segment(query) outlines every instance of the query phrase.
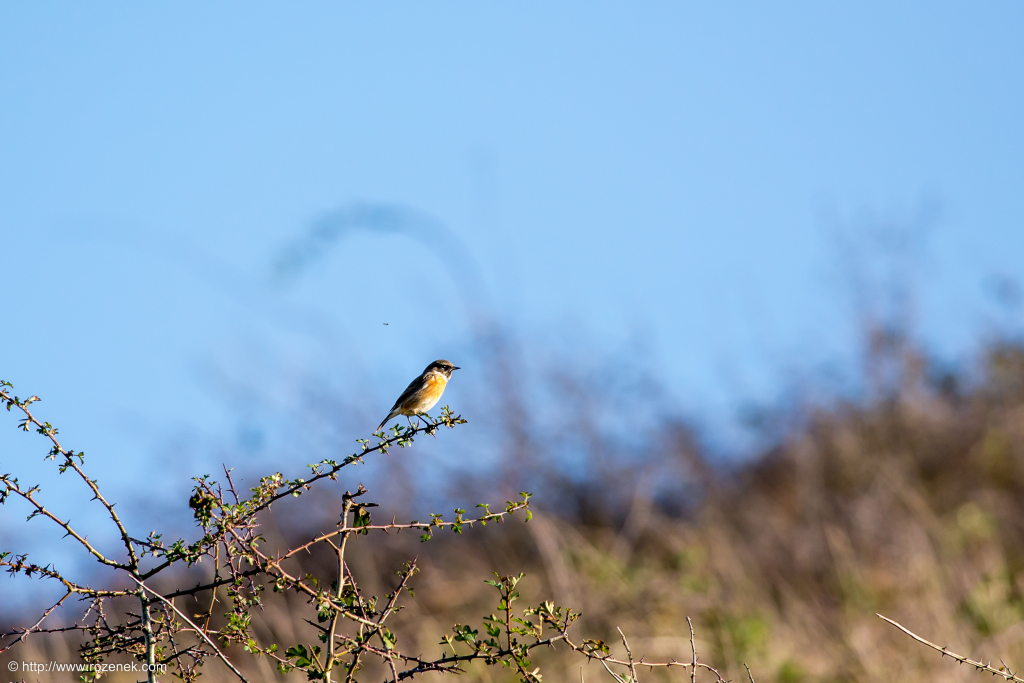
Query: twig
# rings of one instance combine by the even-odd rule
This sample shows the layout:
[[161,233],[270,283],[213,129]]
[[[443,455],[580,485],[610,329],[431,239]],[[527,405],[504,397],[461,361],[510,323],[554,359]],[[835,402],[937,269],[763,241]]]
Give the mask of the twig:
[[527,509],[529,504],[525,501],[521,501],[513,504],[505,511],[491,513],[478,518],[447,521],[438,519],[427,522],[393,523],[380,525],[367,525],[359,527],[343,527],[316,537],[304,544],[290,550],[279,559],[288,559],[320,542],[355,531],[382,531],[386,533],[392,530],[400,531],[404,529],[426,531],[432,528],[445,528],[460,525],[472,525],[479,522],[503,522],[505,517],[517,511]]
[[638,680],[635,666],[632,654],[627,641],[620,627],[616,627],[619,633],[626,651],[632,683],[637,683]]
[[0,648],[0,654],[4,653],[18,643],[23,641],[30,634],[39,631],[39,627],[42,623],[52,612],[63,604],[66,599],[74,593],[74,591],[69,590],[59,601],[45,611],[35,624],[27,628],[21,630],[20,635],[11,643],[4,647]]
[[690,640],[692,655],[692,661],[691,663],[692,667],[690,672],[691,678],[691,683],[695,683],[696,679],[697,659],[697,653],[695,649],[694,632],[691,619],[687,615],[687,621],[690,632]]
[[[211,600],[205,619],[203,630],[208,630],[210,622],[216,602],[217,592],[215,587],[211,592]],[[218,544],[215,551],[214,562],[214,583],[219,579],[220,559],[220,544]]]
[[32,495],[39,491],[38,487],[22,489],[16,479],[12,479],[5,475],[0,475],[0,481],[6,490],[14,493],[30,503],[36,509],[32,516],[41,515],[51,520],[65,530],[65,535],[70,536],[80,543],[98,562],[116,568],[130,570],[132,566],[109,559],[97,550],[88,540],[73,529],[68,522],[58,517],[36,500]]
[[1018,683],[1024,683],[1024,679],[1017,676],[1003,663],[1003,668],[997,669],[988,664],[978,661],[972,660],[966,657],[953,653],[946,648],[935,644],[919,636],[895,621],[884,616],[876,613],[876,616],[891,624],[915,640],[952,658],[962,664],[965,663],[975,667],[977,670],[987,672],[1000,677],[1007,681],[1014,681]]
[[196,633],[206,641],[211,647],[218,658],[222,660],[237,677],[244,683],[248,683],[247,679],[238,670],[226,657],[219,649],[212,639],[202,630],[197,626],[171,602],[155,591],[147,586],[140,580],[134,576],[130,577],[145,591],[150,593],[159,600],[170,606],[174,612],[194,629]]
[[28,406],[39,398],[34,396],[24,400],[19,400],[0,388],[0,400],[7,403],[8,409],[13,405],[18,407],[26,417],[22,428],[28,432],[27,425],[32,424],[36,426],[36,431],[49,439],[53,445],[52,455],[61,454],[65,459],[64,466],[73,470],[86,484],[93,493],[93,499],[99,501],[107,511],[109,516],[120,533],[122,541],[129,554],[129,563],[133,569],[138,567],[138,558],[136,554],[129,534],[114,509],[114,505],[108,502],[101,493],[95,480],[90,479],[80,467],[72,459],[77,455],[81,460],[81,453],[76,454],[72,451],[66,450],[58,441],[56,437],[56,430],[48,423],[40,423],[29,410]]
[[[617,683],[629,683],[623,679],[622,676],[613,671],[607,664],[606,660],[601,660],[601,662],[606,671],[610,674]],[[581,678],[582,676],[582,669],[581,671]]]

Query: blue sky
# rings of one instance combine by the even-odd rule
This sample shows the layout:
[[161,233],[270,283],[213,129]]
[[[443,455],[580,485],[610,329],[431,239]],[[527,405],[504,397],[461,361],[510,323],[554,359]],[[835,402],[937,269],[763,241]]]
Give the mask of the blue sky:
[[[1020,279],[1024,228],[1024,3],[982,3],[514,3],[350,3],[14,4],[0,5],[0,259],[4,282],[0,376],[45,399],[38,407],[75,448],[96,454],[99,469],[114,486],[131,487],[175,434],[215,435],[235,428],[239,415],[225,386],[244,381],[285,403],[298,374],[362,393],[367,415],[381,413],[409,378],[435,357],[455,357],[467,345],[466,297],[482,303],[532,349],[558,348],[598,356],[639,345],[682,407],[711,422],[728,420],[739,400],[770,397],[790,376],[854,354],[855,326],[836,233],[855,242],[888,225],[921,227],[921,245],[912,261],[920,328],[931,345],[950,358],[965,354],[999,319],[986,291],[992,277]],[[348,231],[290,281],[275,278],[274,264],[321,219],[353,206],[397,206],[438,229]],[[0,434],[0,470],[23,467],[34,477],[44,446],[6,428]]]

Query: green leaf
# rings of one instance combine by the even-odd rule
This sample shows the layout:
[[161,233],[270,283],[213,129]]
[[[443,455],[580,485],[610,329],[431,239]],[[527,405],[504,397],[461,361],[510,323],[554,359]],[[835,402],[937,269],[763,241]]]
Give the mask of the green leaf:
[[384,643],[386,649],[390,651],[395,647],[397,641],[397,637],[391,632],[387,629],[383,628],[380,633],[382,639]]

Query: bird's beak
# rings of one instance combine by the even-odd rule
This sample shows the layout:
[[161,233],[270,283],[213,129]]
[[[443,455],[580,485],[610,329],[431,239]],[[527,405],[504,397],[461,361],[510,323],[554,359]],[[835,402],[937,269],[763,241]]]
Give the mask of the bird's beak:
[[456,370],[462,369],[460,367],[454,366],[452,367],[453,371]]

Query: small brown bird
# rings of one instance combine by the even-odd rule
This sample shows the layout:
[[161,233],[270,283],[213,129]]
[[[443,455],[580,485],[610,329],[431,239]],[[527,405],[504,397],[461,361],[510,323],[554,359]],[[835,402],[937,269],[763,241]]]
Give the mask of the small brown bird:
[[453,372],[460,368],[445,360],[437,360],[427,366],[421,375],[411,382],[397,400],[387,416],[378,427],[379,432],[391,417],[402,415],[406,416],[411,427],[411,416],[426,415],[429,410],[434,407],[441,397]]

